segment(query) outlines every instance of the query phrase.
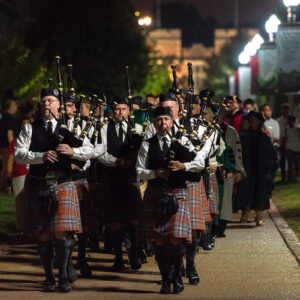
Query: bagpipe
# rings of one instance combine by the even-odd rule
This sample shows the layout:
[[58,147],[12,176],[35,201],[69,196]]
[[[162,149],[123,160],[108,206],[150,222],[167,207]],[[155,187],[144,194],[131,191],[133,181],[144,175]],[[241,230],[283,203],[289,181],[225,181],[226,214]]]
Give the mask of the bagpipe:
[[[50,112],[57,121],[59,126],[58,131],[55,142],[56,146],[59,144],[67,144],[71,147],[81,147],[83,143],[83,140],[76,137],[68,128],[68,122],[66,114],[65,99],[64,91],[63,86],[62,75],[60,63],[60,57],[56,55],[55,59],[56,63],[57,78],[58,90],[58,98],[60,102],[59,117],[55,116],[51,110]],[[74,91],[73,89],[72,94],[73,96]]]
[[129,146],[128,152],[134,152],[138,151],[145,135],[144,131],[140,133],[136,130],[135,116],[134,115],[133,104],[131,90],[129,76],[129,67],[127,66],[123,69],[125,70],[125,74],[127,89],[127,98],[129,102],[129,113],[128,120],[124,119],[123,119],[127,124],[129,128],[130,134],[126,133],[129,144],[128,146]]
[[[189,61],[188,65],[188,89],[184,100],[184,109],[182,109],[182,104],[178,97],[183,97],[180,91],[176,74],[176,66],[172,65],[173,83],[172,90],[176,95],[179,107],[179,113],[180,123],[179,127],[174,121],[174,125],[178,127],[178,132],[177,136],[172,138],[171,148],[174,147],[178,150],[178,144],[181,144],[181,140],[184,135],[187,139],[186,145],[194,144],[195,151],[200,151],[204,146],[207,141],[214,132],[219,129],[218,119],[220,115],[226,108],[225,101],[226,103],[226,97],[218,104],[215,103],[213,99],[215,95],[213,91],[207,89],[200,92],[199,97],[201,106],[199,115],[196,119],[192,114],[192,100],[194,96],[194,86],[192,65]],[[206,122],[204,115],[207,107],[211,107],[213,111],[215,111],[213,118],[211,122]],[[203,126],[207,128],[199,140],[198,131],[199,126]],[[186,129],[188,124],[192,130]]]

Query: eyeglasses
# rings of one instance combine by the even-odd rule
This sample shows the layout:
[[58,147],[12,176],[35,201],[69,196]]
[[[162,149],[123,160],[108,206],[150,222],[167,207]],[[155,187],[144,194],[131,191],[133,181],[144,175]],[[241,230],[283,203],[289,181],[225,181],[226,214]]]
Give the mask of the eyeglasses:
[[43,104],[49,103],[50,105],[56,101],[59,101],[56,99],[45,99],[47,100],[43,100],[42,99],[41,104],[45,105]]

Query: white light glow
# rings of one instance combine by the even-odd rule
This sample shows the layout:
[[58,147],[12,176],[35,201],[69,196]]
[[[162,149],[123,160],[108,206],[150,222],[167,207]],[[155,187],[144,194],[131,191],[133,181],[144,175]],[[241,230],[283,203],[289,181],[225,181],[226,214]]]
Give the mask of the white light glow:
[[287,7],[298,6],[300,4],[300,0],[283,0],[284,5]]
[[261,44],[265,43],[264,42],[264,39],[262,38],[260,34],[257,33],[253,38],[251,42],[254,44],[258,51],[259,47],[260,49]]
[[145,20],[142,18],[141,17],[138,21],[138,24],[141,26],[145,25]]
[[257,48],[255,44],[251,41],[252,42],[248,42],[244,48],[244,52],[247,56],[251,56],[255,55],[255,54],[257,50]]
[[271,34],[272,33],[276,33],[278,31],[278,27],[281,23],[281,22],[275,14],[272,14],[266,22],[265,24],[265,28],[267,32],[267,33]]
[[238,59],[239,59],[239,63],[242,64],[248,64],[250,61],[250,56],[248,55],[243,51],[239,56]]
[[144,23],[147,27],[148,26],[151,24],[152,20],[150,17],[145,17],[144,19]]

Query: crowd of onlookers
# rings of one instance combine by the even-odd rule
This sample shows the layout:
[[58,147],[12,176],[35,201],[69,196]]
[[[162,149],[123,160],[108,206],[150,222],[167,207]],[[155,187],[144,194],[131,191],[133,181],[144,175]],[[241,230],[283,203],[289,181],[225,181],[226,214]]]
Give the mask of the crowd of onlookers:
[[293,113],[291,106],[287,103],[281,103],[281,115],[277,120],[272,117],[272,108],[269,104],[265,104],[258,108],[254,101],[251,98],[244,101],[237,99],[237,101],[229,101],[227,106],[231,115],[231,122],[241,137],[248,129],[249,123],[245,117],[250,111],[259,112],[263,118],[263,123],[262,130],[270,137],[274,147],[278,150],[279,160],[279,165],[281,172],[281,182],[295,182],[299,173],[300,149],[300,126],[299,121]]

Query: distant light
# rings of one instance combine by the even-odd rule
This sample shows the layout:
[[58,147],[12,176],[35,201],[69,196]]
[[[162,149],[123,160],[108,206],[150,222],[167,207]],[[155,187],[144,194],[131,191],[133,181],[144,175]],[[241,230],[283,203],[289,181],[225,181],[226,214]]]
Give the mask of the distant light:
[[150,25],[152,21],[151,17],[147,17],[149,16],[143,18],[139,18],[138,20],[138,24],[141,26],[145,26],[143,25],[148,26]]
[[141,26],[145,25],[145,23],[144,18],[140,18],[139,20],[138,18],[138,24]]
[[151,24],[152,20],[150,17],[145,17],[144,19],[144,23],[147,27],[148,26]]
[[256,47],[258,49],[260,48],[261,44],[265,43],[264,42],[264,40],[261,35],[257,33],[254,37],[253,36],[252,42]]
[[239,59],[239,63],[242,64],[248,64],[250,61],[250,56],[248,55],[243,51],[239,56],[238,59]]
[[255,54],[257,50],[256,45],[251,41],[249,42],[248,42],[244,48],[244,52],[247,56],[251,56],[255,55]]
[[287,7],[298,6],[300,4],[300,0],[283,0],[284,5]]
[[272,14],[266,22],[265,24],[265,28],[267,32],[267,33],[271,34],[269,33],[276,33],[278,31],[278,27],[281,23],[281,22],[275,14]]
[[134,13],[136,17],[139,17],[140,16],[140,12],[139,11],[135,11],[135,13]]

